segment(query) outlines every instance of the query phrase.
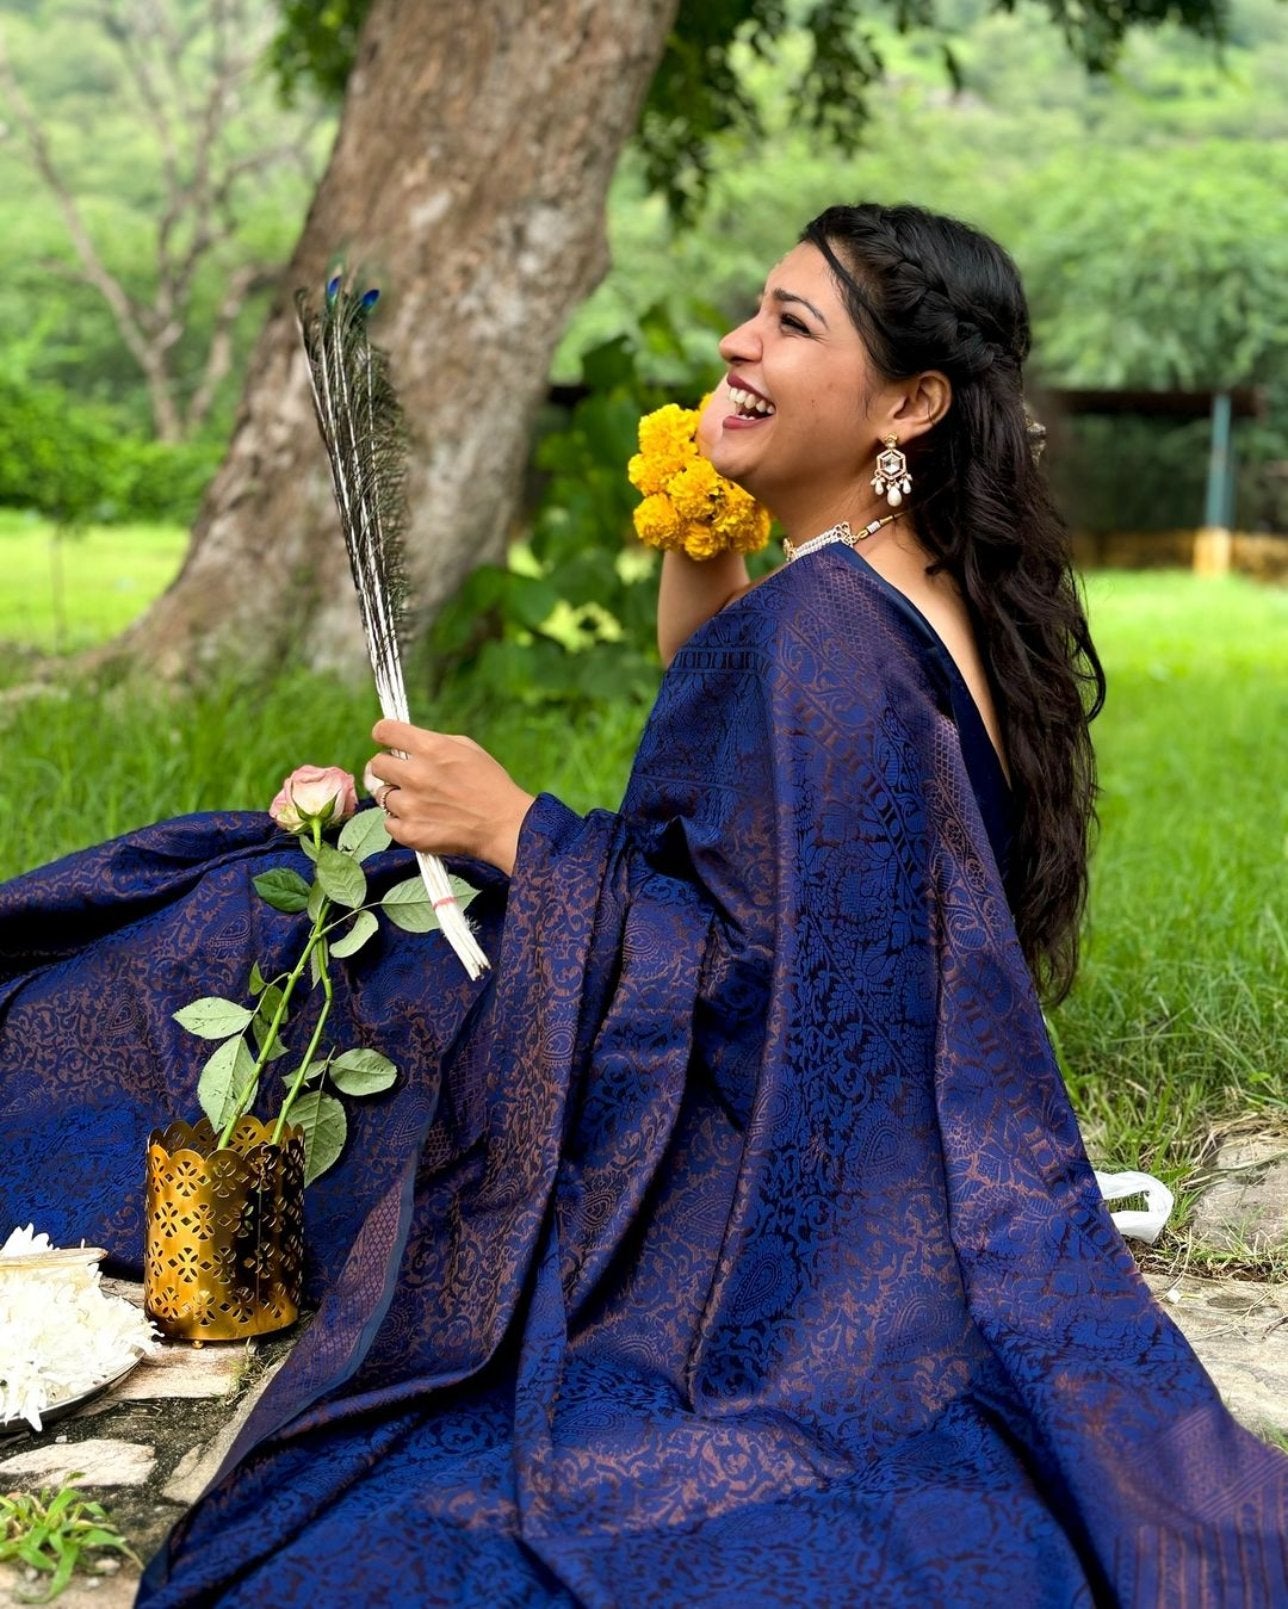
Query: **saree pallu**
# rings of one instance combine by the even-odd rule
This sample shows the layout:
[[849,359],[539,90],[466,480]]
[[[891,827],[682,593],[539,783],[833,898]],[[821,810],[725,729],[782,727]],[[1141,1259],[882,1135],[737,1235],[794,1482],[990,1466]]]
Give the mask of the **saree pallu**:
[[[959,673],[927,622],[858,553],[835,544],[777,572],[703,624],[668,667],[619,811],[578,815],[544,792],[525,817],[512,876],[456,858],[450,868],[483,888],[470,910],[494,970],[471,983],[441,937],[384,933],[343,970],[335,1032],[392,1054],[404,1073],[390,1096],[358,1108],[346,1156],[307,1196],[315,1319],[260,1400],[216,1479],[146,1571],[140,1604],[762,1606],[1092,1606],[1268,1609],[1288,1602],[1288,1459],[1235,1424],[1191,1349],[1143,1284],[1096,1188],[1003,893],[1005,783]],[[127,1269],[140,1258],[142,1154],[149,1125],[191,1107],[197,1059],[168,1013],[200,993],[241,991],[252,956],[284,954],[294,928],[254,896],[250,877],[300,853],[258,817],[224,814],[167,822],[21,878],[0,893],[0,1139],[5,1217],[106,1244]],[[407,875],[406,855],[373,861],[375,882]]]

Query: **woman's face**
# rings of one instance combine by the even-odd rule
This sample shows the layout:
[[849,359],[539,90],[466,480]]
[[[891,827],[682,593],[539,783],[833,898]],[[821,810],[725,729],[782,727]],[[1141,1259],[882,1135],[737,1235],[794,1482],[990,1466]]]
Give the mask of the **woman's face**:
[[[774,265],[755,313],[721,340],[718,349],[730,372],[717,388],[699,421],[698,444],[717,470],[781,515],[797,488],[808,486],[814,495],[843,495],[868,476],[882,436],[884,394],[824,256],[811,243],[801,243]],[[772,411],[747,418],[736,404],[740,380],[772,405]]]

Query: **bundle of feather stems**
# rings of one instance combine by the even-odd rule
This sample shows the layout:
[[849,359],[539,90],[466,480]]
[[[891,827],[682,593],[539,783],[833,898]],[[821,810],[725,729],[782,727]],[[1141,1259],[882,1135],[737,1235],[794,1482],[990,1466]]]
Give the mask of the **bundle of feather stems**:
[[[316,417],[330,465],[335,498],[349,557],[378,698],[384,717],[408,722],[409,716],[399,639],[407,595],[401,556],[406,520],[405,487],[406,441],[400,405],[389,376],[387,355],[369,340],[366,320],[380,293],[373,288],[359,294],[345,287],[339,274],[328,281],[321,308],[314,310],[307,290],[296,291],[295,306],[309,371]],[[417,852],[419,868],[441,928],[472,979],[490,966],[455,898],[446,869],[439,857]]]

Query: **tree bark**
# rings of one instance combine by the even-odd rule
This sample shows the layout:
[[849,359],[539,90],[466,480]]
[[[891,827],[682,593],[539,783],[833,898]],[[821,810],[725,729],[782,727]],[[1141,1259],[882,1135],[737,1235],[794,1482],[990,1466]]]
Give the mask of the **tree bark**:
[[389,350],[410,433],[408,566],[417,618],[424,622],[474,566],[504,557],[533,424],[566,319],[607,271],[605,201],[618,153],[632,133],[677,8],[677,0],[442,0],[431,6],[376,0],[364,29],[332,156],[255,350],[227,455],[207,494],[178,580],[113,648],[167,678],[228,661],[265,668],[294,652],[314,666],[352,670],[365,661],[355,599],[311,407],[290,295],[298,285],[320,288],[337,255],[383,291],[372,335]]

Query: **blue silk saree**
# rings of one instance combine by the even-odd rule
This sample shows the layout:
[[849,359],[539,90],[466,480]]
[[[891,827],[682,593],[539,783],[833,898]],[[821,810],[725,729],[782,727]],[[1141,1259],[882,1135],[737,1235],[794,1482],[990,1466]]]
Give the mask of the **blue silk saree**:
[[[619,811],[578,815],[544,792],[525,818],[512,877],[463,858],[448,865],[483,890],[470,908],[493,971],[470,982],[441,935],[382,934],[344,967],[335,1007],[349,1034],[399,1061],[399,1087],[352,1112],[347,1153],[307,1196],[313,1321],[255,1409],[220,1474],[147,1569],[139,1603],[150,1606],[800,1606],[1255,1609],[1288,1604],[1288,1459],[1235,1424],[1186,1342],[1143,1284],[1101,1200],[1054,1059],[1003,892],[1009,796],[981,720],[946,650],[916,609],[853,550],[833,544],[777,572],[702,625],[668,667]],[[192,1113],[200,1049],[169,1017],[198,993],[242,993],[251,958],[291,948],[296,923],[260,902],[250,878],[300,853],[263,815],[219,813],[161,823],[20,878],[0,891],[0,1229],[33,1220],[60,1244],[88,1237],[139,1273],[145,1140],[153,1123]],[[408,855],[395,849],[371,864],[376,880],[407,876]]]

